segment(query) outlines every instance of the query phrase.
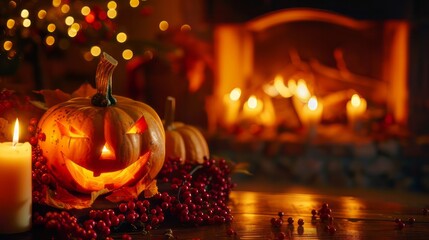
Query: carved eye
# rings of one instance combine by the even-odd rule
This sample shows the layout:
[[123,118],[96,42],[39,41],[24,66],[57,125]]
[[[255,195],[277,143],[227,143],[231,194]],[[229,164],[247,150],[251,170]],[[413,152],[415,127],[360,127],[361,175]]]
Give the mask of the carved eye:
[[143,115],[141,118],[137,120],[135,124],[127,131],[127,134],[141,134],[145,132],[147,130],[148,126],[146,121]]
[[82,132],[72,126],[67,127],[63,124],[57,121],[58,122],[56,122],[59,128],[62,137],[63,136],[67,136],[71,138],[87,138],[87,136]]

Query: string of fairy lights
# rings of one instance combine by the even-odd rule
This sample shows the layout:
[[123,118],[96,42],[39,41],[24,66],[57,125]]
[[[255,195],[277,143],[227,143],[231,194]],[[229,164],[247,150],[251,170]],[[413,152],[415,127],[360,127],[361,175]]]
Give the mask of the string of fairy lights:
[[[128,34],[125,30],[118,31],[118,25],[114,22],[118,15],[118,4],[122,4],[120,9],[124,9],[125,1],[113,0],[109,1],[67,0],[31,1],[17,0],[12,0],[8,1],[1,1],[0,6],[0,23],[3,29],[4,38],[1,40],[0,53],[4,51],[10,60],[15,57],[19,48],[20,40],[30,38],[47,48],[58,48],[61,50],[67,50],[71,44],[78,44],[84,48],[83,56],[85,60],[90,61],[101,54],[102,50],[99,44],[104,41],[113,41],[117,43],[122,50],[122,55],[123,59],[128,60],[132,58],[134,54],[133,50],[127,46]],[[132,9],[143,8],[145,0],[129,0],[127,7]],[[168,22],[162,20],[159,24],[159,29],[165,32],[168,28]]]

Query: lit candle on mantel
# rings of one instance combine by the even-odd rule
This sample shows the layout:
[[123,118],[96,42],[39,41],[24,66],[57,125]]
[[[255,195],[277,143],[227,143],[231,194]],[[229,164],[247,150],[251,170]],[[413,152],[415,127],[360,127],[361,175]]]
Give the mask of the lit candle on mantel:
[[323,110],[323,106],[322,103],[318,102],[317,98],[314,96],[312,96],[304,107],[302,112],[303,116],[303,122],[310,130],[312,132],[316,131],[316,128],[320,121],[322,117]]
[[367,107],[367,103],[365,99],[358,96],[360,95],[357,94],[353,94],[351,98],[347,103],[347,104],[346,108],[348,121],[350,126],[354,129],[358,127],[359,123],[362,119]]
[[19,123],[17,118],[15,125],[13,137],[13,142],[8,142],[0,143],[0,234],[8,234],[24,232],[30,230],[31,226],[32,183],[32,171],[31,167],[32,161],[32,154],[31,145],[27,142],[23,143],[19,143]]
[[241,93],[241,89],[239,88],[234,88],[229,94],[225,94],[223,99],[225,108],[226,112],[225,110],[224,122],[226,126],[229,126],[236,122],[237,122],[238,113],[240,109],[241,101],[240,102]]
[[243,107],[243,118],[256,120],[259,115],[262,111],[263,109],[263,105],[262,101],[258,99],[255,95],[251,95],[245,103]]

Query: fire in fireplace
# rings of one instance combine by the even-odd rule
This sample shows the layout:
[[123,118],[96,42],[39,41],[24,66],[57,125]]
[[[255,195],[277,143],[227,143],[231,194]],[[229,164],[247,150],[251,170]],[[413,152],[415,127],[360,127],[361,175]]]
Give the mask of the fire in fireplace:
[[331,12],[307,8],[292,8],[274,12],[241,24],[218,24],[215,29],[214,42],[216,62],[216,73],[215,92],[210,105],[214,106],[210,113],[210,131],[219,127],[229,128],[238,123],[255,123],[268,128],[277,128],[281,126],[288,128],[305,128],[320,124],[338,123],[358,126],[360,121],[389,116],[397,123],[406,125],[408,120],[408,92],[407,88],[408,74],[408,49],[409,23],[404,20],[391,20],[375,21],[357,20]]

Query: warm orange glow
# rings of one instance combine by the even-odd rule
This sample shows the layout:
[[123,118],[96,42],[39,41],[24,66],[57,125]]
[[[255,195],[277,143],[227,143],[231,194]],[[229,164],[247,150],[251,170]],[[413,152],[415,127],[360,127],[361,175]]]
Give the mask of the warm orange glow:
[[239,88],[235,88],[230,92],[229,97],[232,101],[238,101],[240,99],[241,95],[241,89]]
[[122,186],[133,179],[134,177],[141,169],[147,162],[150,155],[150,151],[142,156],[135,162],[129,166],[124,169],[111,172],[107,172],[99,173],[99,175],[96,173],[80,166],[69,159],[65,159],[65,163],[67,168],[69,172],[75,180],[82,188],[87,189],[91,191],[97,191],[109,187],[114,188],[118,188]]
[[358,21],[348,17],[324,11],[312,9],[286,9],[288,10],[278,11],[268,15],[262,18],[258,18],[248,23],[247,26],[251,31],[261,31],[268,28],[272,27],[276,25],[290,22],[309,21],[317,21],[330,23],[338,25],[357,30],[366,28],[371,25],[366,22],[362,21]]
[[19,122],[17,117],[14,128],[13,140],[12,143],[14,147],[19,141]]
[[310,98],[308,102],[308,107],[311,111],[315,111],[318,107],[318,102],[316,97],[314,96]]
[[303,79],[299,79],[297,84],[296,89],[295,95],[303,102],[307,102],[311,95],[309,91],[306,83]]
[[277,91],[282,97],[287,98],[288,98],[292,96],[292,93],[286,85],[285,87],[284,81],[282,76],[278,75],[277,75],[274,80],[274,86]]
[[107,12],[107,16],[111,19],[112,19],[116,18],[117,14],[117,13],[116,9],[109,9]]
[[191,27],[189,24],[185,24],[181,26],[180,30],[184,32],[189,31],[191,31],[192,28]]
[[42,11],[41,9],[38,13],[38,18],[40,19],[44,19],[46,17],[47,13],[46,11],[42,9]]
[[8,51],[12,49],[13,45],[13,43],[11,41],[7,40],[6,40],[3,45],[4,50]]
[[357,94],[353,94],[351,98],[347,103],[346,107],[347,115],[348,120],[353,128],[355,124],[362,119],[367,108],[367,103],[365,99],[358,96],[360,95]]
[[86,6],[83,6],[81,10],[81,14],[84,16],[87,16],[91,11],[90,7]]
[[102,149],[101,155],[100,159],[105,160],[115,160],[116,158],[113,152],[109,150],[106,146],[105,144]]
[[264,84],[263,86],[263,90],[267,95],[271,97],[275,97],[279,95],[279,94],[274,85],[272,84]]
[[141,134],[145,132],[148,128],[147,122],[146,121],[144,117],[145,116],[143,116],[139,118],[135,123],[127,132],[127,134]]
[[166,31],[169,27],[169,25],[167,21],[161,21],[159,24],[159,29],[162,31]]
[[12,29],[15,25],[15,20],[13,19],[8,19],[6,24],[7,28]]
[[253,95],[251,96],[250,96],[247,102],[247,106],[251,109],[256,109],[258,105],[258,99]]
[[303,124],[307,126],[311,129],[315,129],[314,127],[318,125],[322,118],[323,110],[323,106],[321,102],[319,102],[315,96],[312,96],[309,100],[304,106],[302,113],[302,118]]
[[351,104],[352,106],[357,108],[358,107],[359,107],[361,103],[361,99],[358,94],[353,94],[353,96],[351,98]]

